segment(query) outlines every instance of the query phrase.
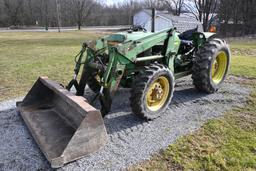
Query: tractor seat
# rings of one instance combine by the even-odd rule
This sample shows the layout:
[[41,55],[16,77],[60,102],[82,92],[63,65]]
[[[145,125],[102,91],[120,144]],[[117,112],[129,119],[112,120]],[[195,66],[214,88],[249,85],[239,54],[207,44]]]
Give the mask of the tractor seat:
[[179,36],[180,40],[182,41],[185,40],[183,41],[187,40],[186,41],[192,40],[192,36],[194,32],[195,34],[198,30],[198,27],[194,28],[196,29],[191,29],[181,33]]
[[179,52],[180,54],[184,54],[190,51],[193,47],[193,43],[192,36],[194,32],[195,34],[198,30],[198,26],[197,28],[189,30],[186,31],[180,34],[179,37],[181,41],[181,43],[179,48]]

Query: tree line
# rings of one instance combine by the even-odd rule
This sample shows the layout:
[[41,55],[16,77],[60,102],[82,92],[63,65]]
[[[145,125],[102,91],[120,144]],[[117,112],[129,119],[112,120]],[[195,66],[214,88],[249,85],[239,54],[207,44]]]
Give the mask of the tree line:
[[219,23],[222,23],[224,32],[229,32],[228,27],[227,26],[231,24],[244,31],[242,33],[255,33],[254,29],[256,24],[256,0],[144,0],[140,1],[132,0],[125,0],[124,2],[113,5],[108,5],[103,2],[107,1],[93,0],[0,0],[0,27],[21,26],[42,26],[48,29],[48,27],[57,27],[60,23],[62,27],[71,26],[77,26],[79,30],[83,26],[97,26],[120,25],[132,25],[132,16],[141,9],[148,8],[155,8],[159,10],[167,10],[174,15],[179,15],[183,13],[188,14],[203,23],[204,30],[207,30],[212,23],[214,17],[218,16]]

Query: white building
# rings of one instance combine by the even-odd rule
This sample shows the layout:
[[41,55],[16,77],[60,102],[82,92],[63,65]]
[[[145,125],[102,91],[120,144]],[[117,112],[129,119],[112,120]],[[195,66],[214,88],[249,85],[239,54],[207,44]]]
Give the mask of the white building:
[[[194,29],[194,28],[198,27],[198,31],[203,31],[202,24],[194,18],[193,17],[179,16],[175,16],[165,11],[156,11],[155,18],[155,30],[156,32],[159,31],[169,28],[176,27],[178,32],[183,32],[190,29]],[[152,10],[143,9],[134,15],[133,20],[133,25],[140,25],[144,27],[147,31],[151,31],[152,17]]]

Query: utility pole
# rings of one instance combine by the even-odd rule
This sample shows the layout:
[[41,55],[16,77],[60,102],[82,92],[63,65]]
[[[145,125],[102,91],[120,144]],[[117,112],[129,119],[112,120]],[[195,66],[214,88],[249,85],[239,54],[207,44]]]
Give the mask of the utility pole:
[[58,32],[60,32],[61,22],[60,7],[60,5],[59,0],[56,0],[57,16],[58,30]]

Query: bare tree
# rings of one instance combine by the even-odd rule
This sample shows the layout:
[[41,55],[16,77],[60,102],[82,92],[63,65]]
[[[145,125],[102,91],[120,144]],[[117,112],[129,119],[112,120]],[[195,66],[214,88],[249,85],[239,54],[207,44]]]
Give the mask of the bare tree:
[[220,0],[220,3],[218,13],[220,19],[223,24],[222,25],[222,33],[226,36],[227,36],[227,32],[231,32],[231,30],[234,37],[236,33],[236,29],[230,30],[228,28],[228,24],[231,20],[235,23],[233,24],[237,24],[240,19],[239,14],[239,0]]
[[161,0],[144,0],[144,7],[149,8],[164,9],[164,2]]
[[8,15],[9,21],[11,25],[17,25],[18,23],[19,15],[21,11],[23,2],[23,0],[3,0],[5,9],[6,9],[6,14]]
[[218,0],[194,0],[194,5],[192,8],[190,5],[186,4],[185,5],[186,8],[189,9],[190,13],[194,15],[196,19],[203,23],[203,28],[206,32],[208,30],[208,26],[211,24],[210,22],[214,16],[215,11],[216,13],[218,2]]
[[[198,20],[202,22],[205,30],[208,30],[209,25],[211,24],[212,18],[216,16],[217,12],[222,25],[221,29],[225,32],[231,33],[235,36],[249,33],[251,34],[255,32],[256,22],[256,0],[178,0],[143,0],[139,1],[135,0],[128,0],[110,5],[106,5],[104,0],[101,1],[97,0],[57,0],[58,4],[53,0],[0,0],[0,27],[4,27],[13,25],[20,26],[29,26],[31,25],[44,26],[47,30],[49,26],[56,27],[60,21],[63,26],[73,26],[77,25],[79,30],[83,24],[90,25],[127,25],[133,23],[132,19],[135,13],[144,8],[155,8],[159,10],[172,9],[173,13],[177,15],[181,14],[185,10],[190,12],[189,16],[193,15]],[[57,8],[57,4],[62,8]],[[58,11],[61,16],[59,18]]]
[[92,0],[73,0],[73,7],[75,8],[74,10],[76,18],[77,25],[79,30],[80,30],[83,23],[83,20],[86,20],[90,14],[93,9],[93,8],[95,4],[96,3]]
[[255,15],[256,8],[256,4],[255,0],[245,0],[240,4],[241,12],[240,14],[242,18],[243,28],[243,34],[247,33],[251,34],[255,33],[255,29],[256,23],[255,25],[256,18],[255,20],[256,14]]
[[164,2],[171,11],[174,11],[174,15],[178,15],[178,17],[181,13],[182,7],[184,7],[185,4],[184,3],[185,0],[164,0]]
[[34,18],[33,9],[32,0],[25,0],[27,1],[28,11],[28,17],[27,17],[30,23],[33,23],[34,22]]
[[130,3],[128,5],[130,6],[129,13],[129,24],[132,25],[133,21],[133,17],[134,5],[134,1],[132,0],[130,0]]
[[56,0],[56,4],[57,18],[58,28],[58,32],[60,32],[61,22],[61,16],[60,12],[61,14],[60,9],[60,5],[59,0]]
[[252,0],[246,0],[242,1],[238,0],[220,0],[219,10],[218,11],[219,17],[223,24],[222,25],[222,32],[226,37],[228,32],[229,34],[230,35],[235,36],[239,35],[240,36],[244,34],[253,34],[255,33],[256,21],[256,12],[255,14],[256,8],[256,1]]
[[49,24],[49,17],[48,13],[49,9],[48,10],[49,4],[48,6],[49,1],[48,0],[44,0],[44,8],[45,12],[44,10],[45,25],[45,30],[48,30]]

